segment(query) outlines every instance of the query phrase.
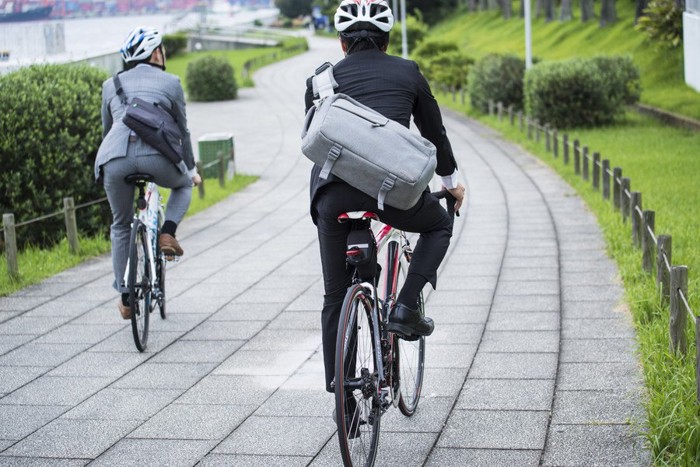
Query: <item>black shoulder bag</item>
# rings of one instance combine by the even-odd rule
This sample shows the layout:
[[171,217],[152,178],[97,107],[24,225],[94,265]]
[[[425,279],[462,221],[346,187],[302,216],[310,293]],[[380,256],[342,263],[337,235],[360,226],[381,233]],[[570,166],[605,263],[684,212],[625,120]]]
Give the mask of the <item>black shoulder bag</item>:
[[175,115],[172,110],[155,102],[151,103],[137,97],[127,98],[123,91],[119,77],[115,75],[113,79],[117,95],[125,106],[125,112],[122,120],[126,126],[132,130],[145,142],[167,158],[184,173],[188,170],[183,162],[184,149],[183,138]]

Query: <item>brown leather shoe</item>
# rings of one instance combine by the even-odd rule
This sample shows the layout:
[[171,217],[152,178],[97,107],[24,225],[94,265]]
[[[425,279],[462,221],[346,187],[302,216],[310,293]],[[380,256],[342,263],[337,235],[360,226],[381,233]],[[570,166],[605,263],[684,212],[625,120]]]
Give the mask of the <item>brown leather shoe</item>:
[[176,238],[169,234],[164,233],[159,236],[159,245],[161,250],[164,255],[169,256],[182,256],[184,252],[180,246]]
[[124,305],[121,300],[122,299],[118,299],[118,308],[121,315],[124,320],[130,320],[131,318],[131,311],[130,306]]

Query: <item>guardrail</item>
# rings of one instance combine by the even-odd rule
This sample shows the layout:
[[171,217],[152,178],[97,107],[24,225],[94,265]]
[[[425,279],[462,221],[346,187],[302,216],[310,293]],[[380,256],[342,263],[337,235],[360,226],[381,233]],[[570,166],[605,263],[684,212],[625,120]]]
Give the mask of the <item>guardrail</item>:
[[599,152],[590,153],[588,146],[582,146],[578,139],[571,142],[567,133],[559,135],[557,129],[524,115],[522,111],[514,112],[511,105],[506,110],[501,102],[495,103],[489,100],[489,115],[497,115],[498,120],[502,123],[506,111],[511,125],[515,125],[516,117],[521,132],[527,131],[527,137],[539,143],[544,135],[545,150],[552,153],[554,158],[559,158],[561,138],[562,157],[563,163],[568,165],[573,156],[574,172],[586,181],[591,180],[593,189],[601,191],[605,200],[612,200],[613,208],[620,213],[624,224],[630,219],[632,243],[642,250],[642,269],[649,274],[655,273],[655,281],[661,295],[669,304],[670,314],[669,337],[669,346],[671,353],[679,353],[684,356],[687,352],[687,340],[685,331],[688,319],[695,325],[696,363],[696,399],[700,403],[700,326],[699,319],[688,303],[688,266],[672,265],[672,235],[655,235],[655,211],[642,209],[642,192],[631,191],[631,181],[629,177],[622,177],[623,171],[621,167],[610,168],[610,159],[602,159]]
[[[76,210],[108,201],[106,196],[99,199],[76,205],[73,197],[65,197],[63,201],[63,209],[55,212],[21,222],[15,222],[15,217],[13,213],[3,213],[2,226],[0,230],[3,234],[7,271],[10,277],[15,278],[19,276],[17,237],[16,230],[29,225],[63,215],[65,219],[66,235],[71,253],[76,254],[80,250]],[[219,169],[218,178],[220,186],[225,186],[226,163],[228,159],[220,151],[218,158],[207,164],[197,163],[198,172],[203,175],[204,169],[218,165]],[[199,187],[199,198],[205,198],[204,177]]]
[[305,44],[298,44],[288,47],[283,47],[280,51],[272,52],[268,54],[258,56],[247,61],[243,65],[242,75],[244,79],[249,78],[251,71],[265,65],[276,61],[281,58],[289,57],[297,54],[306,51],[308,46]]

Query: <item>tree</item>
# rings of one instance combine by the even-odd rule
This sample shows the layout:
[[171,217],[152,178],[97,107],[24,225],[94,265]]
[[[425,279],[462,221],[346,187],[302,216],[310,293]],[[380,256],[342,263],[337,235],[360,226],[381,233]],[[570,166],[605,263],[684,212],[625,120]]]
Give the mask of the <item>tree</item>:
[[573,18],[572,7],[572,0],[562,0],[559,19],[562,21],[568,21]]
[[506,19],[510,19],[512,15],[512,0],[500,0],[501,2],[501,7],[503,14],[503,18]]
[[608,24],[613,23],[617,20],[616,11],[615,0],[602,0],[601,3],[600,22],[600,26],[603,27]]
[[581,0],[581,21],[585,22],[591,19],[595,18],[593,0]]
[[544,0],[544,6],[545,18],[547,22],[551,22],[554,18],[555,12],[554,0]]
[[310,15],[313,0],[275,0],[275,4],[279,9],[281,14],[289,18],[294,18],[301,16]]

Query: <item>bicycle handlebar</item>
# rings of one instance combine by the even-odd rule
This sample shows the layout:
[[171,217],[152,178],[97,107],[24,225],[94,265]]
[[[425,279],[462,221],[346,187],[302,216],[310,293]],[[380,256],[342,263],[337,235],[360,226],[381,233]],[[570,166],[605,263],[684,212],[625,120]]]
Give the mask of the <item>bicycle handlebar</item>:
[[459,211],[455,211],[456,198],[446,189],[441,190],[441,191],[433,193],[438,199],[445,199],[447,205],[447,209],[448,213],[453,220],[455,215],[459,218],[460,214]]

